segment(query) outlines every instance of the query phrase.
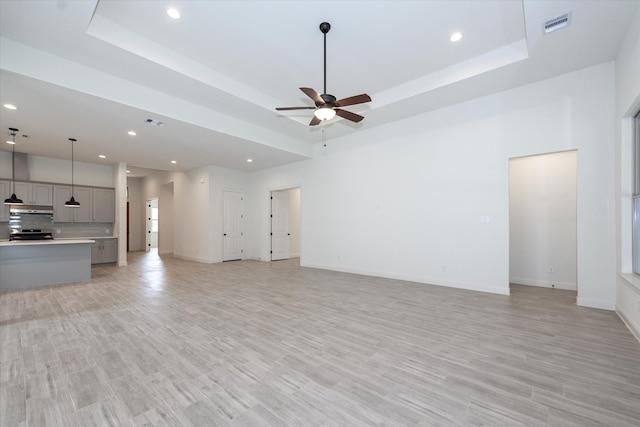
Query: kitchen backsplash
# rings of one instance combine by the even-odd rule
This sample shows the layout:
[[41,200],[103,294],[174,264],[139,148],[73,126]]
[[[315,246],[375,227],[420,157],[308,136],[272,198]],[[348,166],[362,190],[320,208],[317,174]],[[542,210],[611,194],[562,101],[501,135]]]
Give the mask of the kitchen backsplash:
[[113,236],[113,223],[59,223],[52,226],[54,239],[57,238],[82,237],[108,237]]
[[[48,229],[52,230],[54,239],[58,238],[91,237],[110,237],[114,235],[113,223],[54,223],[50,220],[31,225],[27,227],[24,223],[22,228],[35,228]],[[0,223],[0,239],[9,239],[9,231],[8,222]]]

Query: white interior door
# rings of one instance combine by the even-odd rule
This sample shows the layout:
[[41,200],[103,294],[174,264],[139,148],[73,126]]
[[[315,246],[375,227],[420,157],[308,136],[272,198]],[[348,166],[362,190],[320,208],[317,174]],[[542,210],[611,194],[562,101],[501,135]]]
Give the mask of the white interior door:
[[146,213],[145,222],[146,226],[145,239],[145,252],[149,252],[151,247],[151,230],[152,226],[151,219],[152,209],[151,202],[149,199],[146,204]]
[[237,260],[242,259],[243,249],[243,236],[244,198],[242,192],[234,191],[223,191],[223,261]]
[[272,192],[271,199],[271,259],[275,260],[290,259],[290,241],[289,218],[289,194],[282,192]]
[[146,232],[145,251],[148,252],[153,248],[158,248],[159,217],[158,198],[148,199],[146,205]]

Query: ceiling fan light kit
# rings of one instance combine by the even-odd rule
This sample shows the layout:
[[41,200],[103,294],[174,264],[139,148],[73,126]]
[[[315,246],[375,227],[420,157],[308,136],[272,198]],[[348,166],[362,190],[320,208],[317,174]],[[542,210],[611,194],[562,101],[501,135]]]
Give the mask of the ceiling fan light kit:
[[331,108],[327,107],[322,107],[315,110],[314,114],[318,119],[323,120],[329,120],[333,118],[336,114],[335,110]]
[[308,106],[302,107],[282,107],[276,108],[277,111],[296,110],[309,109],[314,110],[314,116],[309,124],[311,126],[315,126],[324,121],[332,119],[336,115],[343,118],[357,123],[365,118],[361,115],[339,108],[368,102],[372,101],[369,95],[363,94],[337,100],[335,96],[326,93],[326,61],[327,57],[326,52],[326,35],[329,31],[331,27],[328,22],[322,22],[319,27],[324,36],[324,93],[320,94],[311,88],[302,87],[299,89],[315,102],[315,107]]

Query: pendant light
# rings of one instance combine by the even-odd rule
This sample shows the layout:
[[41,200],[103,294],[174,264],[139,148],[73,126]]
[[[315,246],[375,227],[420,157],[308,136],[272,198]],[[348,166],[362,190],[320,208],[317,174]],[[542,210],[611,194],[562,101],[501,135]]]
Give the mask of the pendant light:
[[80,203],[74,199],[74,151],[73,147],[76,140],[77,139],[71,138],[69,138],[69,141],[71,141],[72,149],[72,192],[71,197],[69,201],[65,202],[65,207],[74,208],[78,208],[80,207]]
[[12,193],[11,197],[4,200],[4,204],[9,205],[19,205],[23,204],[23,200],[20,199],[16,196],[15,191],[15,140],[16,132],[19,130],[15,128],[8,128],[11,132],[12,137],[12,141],[10,142],[13,146],[12,155]]

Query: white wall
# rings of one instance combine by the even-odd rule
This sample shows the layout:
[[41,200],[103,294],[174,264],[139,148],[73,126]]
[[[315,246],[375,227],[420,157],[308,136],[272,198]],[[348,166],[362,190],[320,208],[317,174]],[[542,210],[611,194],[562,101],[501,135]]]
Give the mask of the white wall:
[[616,311],[634,333],[640,341],[640,280],[632,274],[632,247],[631,243],[632,227],[632,207],[631,203],[632,187],[632,151],[633,145],[632,118],[640,109],[640,50],[640,10],[638,10],[627,35],[617,55],[616,62],[616,170],[617,177],[616,184],[616,251],[618,272],[617,283]]
[[[71,184],[71,161],[32,155],[28,155],[28,177],[30,181],[37,181],[64,184]],[[92,186],[114,188],[114,166],[74,161],[74,184],[81,186]],[[12,175],[12,155],[10,151],[0,151],[0,179],[11,179]]]
[[142,194],[145,201],[152,198],[158,198],[159,220],[158,254],[172,254],[177,257],[206,261],[208,246],[202,230],[209,230],[209,224],[207,220],[208,200],[208,180],[205,181],[205,185],[194,185],[202,179],[206,178],[206,168],[192,171],[188,174],[168,172],[158,172],[145,178],[142,183]]
[[572,151],[524,157],[510,160],[509,195],[510,241],[509,245],[510,259],[510,283],[576,290],[577,279],[576,240],[576,191],[577,153]]
[[172,253],[177,257],[206,263],[222,261],[222,190],[236,190],[245,192],[248,178],[247,173],[210,166],[196,169],[183,173],[159,172],[144,178],[142,182],[142,192],[143,200],[157,197],[159,202],[159,254]]
[[145,201],[142,197],[142,178],[127,178],[129,210],[129,251],[144,251],[145,239]]
[[[509,291],[508,158],[578,149],[578,304],[613,309],[615,301],[615,267],[613,217],[614,65],[607,63],[523,87],[470,101],[387,125],[357,132],[348,137],[332,140],[329,127],[327,148],[316,147],[316,155],[311,160],[254,174],[252,181],[258,202],[254,210],[266,212],[268,198],[261,198],[274,187],[302,185],[302,265],[341,270],[505,294]],[[256,258],[267,259],[268,225],[266,219],[255,224],[256,236],[260,236],[254,247]],[[481,223],[482,217],[488,217],[489,223]]]

